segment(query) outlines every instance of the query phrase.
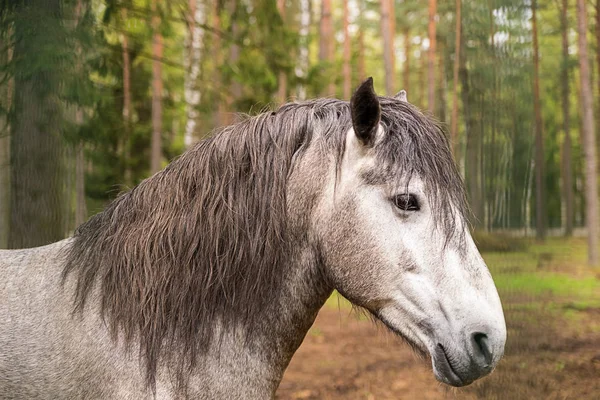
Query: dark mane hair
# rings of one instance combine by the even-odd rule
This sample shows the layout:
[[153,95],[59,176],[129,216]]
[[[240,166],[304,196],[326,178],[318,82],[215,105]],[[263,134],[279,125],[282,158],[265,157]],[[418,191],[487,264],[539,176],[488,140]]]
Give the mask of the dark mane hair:
[[[252,324],[266,307],[276,299],[289,263],[284,262],[290,245],[286,224],[286,185],[293,161],[310,144],[314,132],[319,132],[327,149],[341,159],[344,149],[345,134],[351,126],[349,104],[332,98],[300,103],[292,103],[225,128],[187,151],[164,169],[116,199],[103,211],[78,228],[68,252],[63,277],[76,273],[75,310],[82,312],[91,290],[98,290],[101,316],[107,321],[114,338],[122,334],[128,345],[138,341],[148,384],[154,387],[157,364],[161,358],[176,355],[178,378],[195,367],[198,357],[214,340],[216,320],[223,330],[242,324]],[[452,160],[447,141],[440,129],[412,106],[394,99],[381,98],[382,122],[389,130],[377,153],[388,166],[399,172],[419,173],[439,194],[439,216],[449,211],[454,202],[462,212],[463,186]]]

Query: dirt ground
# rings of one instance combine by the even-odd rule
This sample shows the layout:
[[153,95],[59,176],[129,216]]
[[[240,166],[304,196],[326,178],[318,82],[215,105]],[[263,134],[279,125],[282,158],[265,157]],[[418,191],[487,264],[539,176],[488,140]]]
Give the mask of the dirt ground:
[[509,334],[504,358],[492,375],[465,388],[450,388],[437,382],[432,374],[430,359],[420,359],[409,346],[380,326],[347,310],[325,306],[292,361],[277,392],[277,399],[511,399],[600,399],[600,309],[577,311],[577,319],[559,320],[550,312],[532,316],[531,311],[515,309],[505,310]]

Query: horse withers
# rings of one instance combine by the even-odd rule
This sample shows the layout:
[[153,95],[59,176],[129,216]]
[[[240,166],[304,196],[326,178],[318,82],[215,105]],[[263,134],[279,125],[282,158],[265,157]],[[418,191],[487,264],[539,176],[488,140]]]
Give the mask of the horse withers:
[[451,156],[447,140],[438,126],[406,101],[403,91],[395,97],[377,97],[370,78],[359,87],[349,103],[329,98],[289,104],[225,128],[193,147],[164,169],[121,196],[79,228],[71,238],[40,248],[0,251],[0,399],[137,399],[144,398],[261,399],[273,397],[284,371],[324,303],[334,289],[375,316],[417,350],[430,355],[436,379],[453,386],[464,386],[490,373],[503,355],[506,331],[502,308],[493,280],[469,233],[464,187]]

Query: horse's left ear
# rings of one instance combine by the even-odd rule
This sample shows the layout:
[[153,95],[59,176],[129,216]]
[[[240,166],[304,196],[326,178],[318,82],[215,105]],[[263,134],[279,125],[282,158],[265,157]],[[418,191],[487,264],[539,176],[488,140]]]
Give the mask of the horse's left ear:
[[378,97],[374,90],[372,77],[370,77],[360,85],[351,98],[350,103],[352,122],[355,133],[358,139],[365,145],[372,146],[375,140],[381,115],[381,110]]

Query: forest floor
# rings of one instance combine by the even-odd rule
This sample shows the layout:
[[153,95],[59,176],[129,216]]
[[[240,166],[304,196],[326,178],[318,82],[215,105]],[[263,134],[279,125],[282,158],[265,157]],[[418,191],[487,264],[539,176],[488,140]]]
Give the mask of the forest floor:
[[277,393],[277,399],[471,399],[600,399],[600,271],[585,267],[585,244],[582,239],[565,240],[554,239],[543,245],[532,245],[527,252],[511,253],[483,253],[495,279],[503,303],[508,329],[508,338],[504,358],[492,375],[464,388],[451,388],[437,382],[433,375],[430,360],[419,358],[406,343],[366,317],[353,311],[347,301],[335,294],[323,308],[301,347],[293,358]]

